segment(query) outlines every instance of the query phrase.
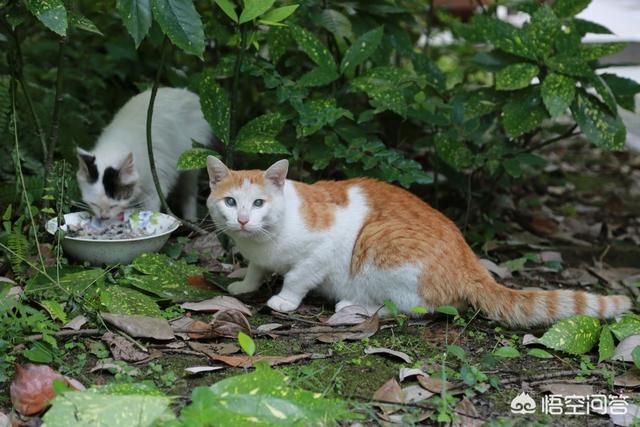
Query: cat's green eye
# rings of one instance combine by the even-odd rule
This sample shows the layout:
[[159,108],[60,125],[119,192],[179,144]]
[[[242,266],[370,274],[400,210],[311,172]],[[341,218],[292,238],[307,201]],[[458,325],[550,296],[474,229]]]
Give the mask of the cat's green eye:
[[234,198],[230,197],[226,197],[224,200],[225,204],[229,207],[235,207],[236,205],[236,201]]
[[257,207],[262,207],[264,204],[264,200],[262,199],[256,199],[253,203],[254,206]]

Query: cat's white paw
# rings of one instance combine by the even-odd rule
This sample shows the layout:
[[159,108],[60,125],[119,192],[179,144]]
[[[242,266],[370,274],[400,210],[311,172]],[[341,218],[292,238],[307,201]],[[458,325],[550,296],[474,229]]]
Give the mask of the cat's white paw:
[[294,311],[299,306],[299,302],[293,302],[283,298],[279,295],[274,295],[268,300],[267,305],[272,309],[279,312],[287,312]]
[[239,281],[231,284],[227,287],[227,290],[230,294],[235,295],[253,292],[258,289],[259,285],[254,287],[252,284],[248,284],[243,281]]

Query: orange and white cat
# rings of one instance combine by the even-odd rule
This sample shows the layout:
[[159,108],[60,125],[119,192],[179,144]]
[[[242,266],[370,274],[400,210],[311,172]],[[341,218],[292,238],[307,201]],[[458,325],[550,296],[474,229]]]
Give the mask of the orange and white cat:
[[619,295],[607,296],[565,290],[543,291],[514,290],[498,284],[474,254],[453,222],[414,195],[393,185],[366,178],[337,181],[321,181],[311,185],[286,179],[288,160],[280,160],[265,171],[255,170],[231,171],[219,160],[210,155],[208,162],[211,192],[206,204],[217,228],[231,237],[249,264],[245,278],[228,286],[230,294],[238,294],[256,291],[269,273],[284,275],[282,291],[268,300],[268,306],[277,311],[286,312],[295,310],[309,291],[315,289],[336,302],[336,311],[347,305],[359,304],[372,313],[378,310],[387,299],[392,300],[400,311],[410,313],[414,307],[432,308],[443,305],[473,305],[491,318],[513,326],[527,326],[550,323],[579,313],[602,318],[616,316],[631,308],[629,297]]

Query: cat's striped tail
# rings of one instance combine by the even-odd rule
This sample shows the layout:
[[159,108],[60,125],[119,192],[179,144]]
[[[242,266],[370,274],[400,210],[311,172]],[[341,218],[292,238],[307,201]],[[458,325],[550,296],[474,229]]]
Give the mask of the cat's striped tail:
[[469,303],[481,310],[490,318],[512,326],[526,327],[549,324],[561,319],[580,314],[600,318],[608,318],[616,316],[630,310],[632,304],[630,299],[626,296],[620,295],[605,296],[580,291],[558,290],[516,290],[508,288],[496,282],[488,271],[479,265],[479,272],[473,285],[465,287],[469,292],[466,296]]

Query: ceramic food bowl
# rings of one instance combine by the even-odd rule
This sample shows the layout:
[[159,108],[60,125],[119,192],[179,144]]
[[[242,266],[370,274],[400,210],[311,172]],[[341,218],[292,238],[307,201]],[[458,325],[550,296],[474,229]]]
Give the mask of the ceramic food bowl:
[[[93,217],[87,212],[77,212],[64,215],[64,224],[61,228],[66,232],[62,244],[65,254],[81,261],[87,261],[93,265],[112,264],[128,264],[141,253],[156,252],[161,249],[168,239],[171,233],[179,227],[179,221],[172,216],[157,212],[134,210],[126,210],[117,220],[100,221]],[[46,228],[49,233],[54,235],[58,228],[57,218],[53,218],[47,222]]]

